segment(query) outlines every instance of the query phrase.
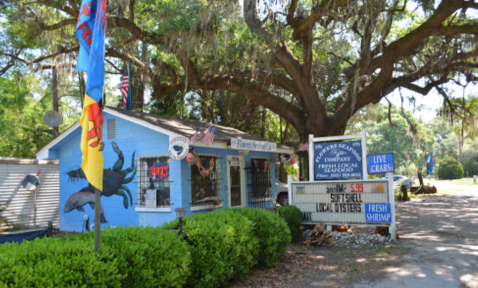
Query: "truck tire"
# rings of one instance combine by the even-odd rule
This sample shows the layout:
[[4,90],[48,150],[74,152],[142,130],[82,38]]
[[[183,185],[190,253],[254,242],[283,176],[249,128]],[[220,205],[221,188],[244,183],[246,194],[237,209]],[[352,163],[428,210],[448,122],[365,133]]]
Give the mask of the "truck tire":
[[288,195],[287,193],[282,193],[279,195],[278,202],[281,206],[287,206],[289,205],[288,200],[289,202]]

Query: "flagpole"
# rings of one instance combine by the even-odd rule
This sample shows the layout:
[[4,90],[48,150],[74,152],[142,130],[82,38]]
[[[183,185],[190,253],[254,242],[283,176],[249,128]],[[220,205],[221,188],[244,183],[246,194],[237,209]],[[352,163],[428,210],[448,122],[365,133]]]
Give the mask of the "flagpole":
[[95,245],[95,251],[100,254],[100,234],[101,226],[100,228],[101,223],[100,214],[101,198],[101,194],[100,190],[95,188]]
[[131,59],[129,59],[128,64],[128,66],[129,81],[128,86],[129,84],[128,90],[128,102],[127,107],[128,105],[128,110],[132,110],[132,88],[132,82],[131,65]]

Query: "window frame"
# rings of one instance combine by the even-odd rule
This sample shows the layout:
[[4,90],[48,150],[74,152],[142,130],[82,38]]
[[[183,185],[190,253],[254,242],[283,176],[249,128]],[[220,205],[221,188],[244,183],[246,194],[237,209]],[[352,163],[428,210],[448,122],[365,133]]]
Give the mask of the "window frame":
[[[170,160],[169,154],[155,154],[153,155],[146,155],[138,156],[137,159],[138,174],[137,179],[137,202],[135,208],[135,212],[164,213],[172,212],[171,193],[171,177]],[[145,180],[147,176],[150,167],[147,167],[145,171],[142,164],[146,163],[147,165],[146,159],[150,159],[155,157],[159,163],[166,163],[160,159],[163,158],[167,158],[167,162],[169,171],[169,175],[161,180],[148,180],[157,183],[163,183],[162,189],[167,187],[169,190],[169,204],[167,205],[156,206],[155,208],[150,207],[146,207],[146,201],[142,201],[143,194],[143,190],[148,189],[148,185]],[[164,184],[167,183],[167,185]]]
[[208,157],[215,158],[215,164],[214,162],[215,167],[211,173],[215,173],[215,180],[216,182],[215,187],[215,191],[217,198],[218,196],[219,204],[217,205],[212,204],[208,204],[198,205],[199,204],[194,205],[192,200],[194,193],[198,193],[192,190],[194,186],[193,174],[193,169],[199,169],[195,163],[190,165],[190,187],[191,191],[190,202],[190,207],[191,211],[196,211],[207,210],[213,208],[223,208],[223,202],[221,198],[221,177],[220,160],[220,156],[216,154],[198,153],[197,156],[199,158],[204,157]]

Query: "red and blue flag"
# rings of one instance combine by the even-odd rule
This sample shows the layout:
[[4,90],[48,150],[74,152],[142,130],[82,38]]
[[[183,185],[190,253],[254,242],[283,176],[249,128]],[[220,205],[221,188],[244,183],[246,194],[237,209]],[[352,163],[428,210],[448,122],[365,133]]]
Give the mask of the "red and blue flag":
[[427,172],[429,173],[427,174],[432,174],[433,172],[433,153],[432,151],[427,161],[428,167]]
[[105,59],[105,42],[106,20],[106,12],[107,0],[83,0],[80,7],[80,11],[76,28],[76,34],[80,44],[79,55],[77,63],[77,69],[87,73],[86,93],[80,123],[82,127],[82,134],[80,146],[83,154],[82,168],[89,183],[101,191],[103,190],[103,145],[102,138],[103,116],[99,103],[102,99],[105,73],[104,65]]

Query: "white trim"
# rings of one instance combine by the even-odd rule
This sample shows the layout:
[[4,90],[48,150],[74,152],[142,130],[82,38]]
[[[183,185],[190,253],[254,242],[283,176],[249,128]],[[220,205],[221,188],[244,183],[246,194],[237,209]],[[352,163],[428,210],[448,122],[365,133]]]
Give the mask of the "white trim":
[[52,147],[62,140],[67,136],[77,129],[80,125],[78,121],[74,124],[67,130],[70,130],[61,134],[55,139],[53,140],[39,151],[39,152],[36,153],[37,158],[42,153],[49,150]]
[[[315,154],[314,143],[314,139],[313,134],[309,134],[309,154],[308,152],[309,160],[309,181],[313,181],[314,179],[315,168],[314,161]],[[320,139],[319,137],[318,139]]]
[[172,208],[171,207],[167,208],[149,208],[135,207],[135,212],[140,213],[168,213],[172,212]]
[[361,137],[362,155],[362,162],[363,176],[363,180],[367,180],[368,178],[367,156],[366,143],[366,134],[365,129],[362,129]]
[[190,210],[193,212],[196,211],[212,209],[217,208],[221,208],[223,207],[223,203],[218,204],[220,205],[207,205],[195,206],[191,206]]
[[[295,153],[295,150],[293,149],[281,148],[277,148],[277,150],[273,153],[278,153],[293,154]],[[267,153],[267,151],[262,151],[265,152]]]
[[192,147],[208,148],[227,149],[228,149],[227,142],[219,141],[214,142],[210,145],[208,145],[201,140],[203,139],[199,139],[197,138],[193,144]]
[[390,225],[390,229],[389,231],[391,235],[391,240],[396,241],[396,225],[395,204],[394,194],[393,183],[393,178],[394,172],[389,172],[391,173],[387,173],[388,181],[388,186],[389,200],[388,198],[391,207],[391,211],[392,221]]
[[[315,142],[328,142],[338,140],[345,140],[356,139],[360,139],[362,138],[362,134],[359,134],[355,135],[349,135],[339,136],[325,137],[313,138],[312,141]],[[309,138],[311,134],[309,134]],[[310,138],[309,139],[310,141]]]

